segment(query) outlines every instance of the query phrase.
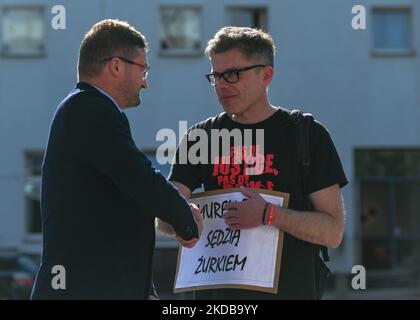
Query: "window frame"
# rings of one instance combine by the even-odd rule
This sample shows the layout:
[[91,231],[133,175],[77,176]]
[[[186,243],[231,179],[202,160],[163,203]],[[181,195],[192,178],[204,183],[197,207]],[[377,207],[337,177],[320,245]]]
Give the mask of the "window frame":
[[260,11],[265,13],[264,22],[265,25],[257,27],[265,32],[269,32],[269,7],[264,5],[227,5],[225,8],[227,25],[233,25],[232,18],[232,12],[236,10],[256,11]]
[[42,44],[42,48],[37,51],[37,50],[22,52],[18,52],[5,50],[5,43],[4,36],[3,23],[0,23],[0,56],[3,58],[29,59],[38,58],[42,58],[46,57],[47,43],[47,35],[46,12],[46,7],[43,5],[21,5],[18,4],[14,5],[6,5],[0,6],[0,21],[4,21],[5,11],[10,10],[36,10],[40,12],[42,17],[43,33]]
[[[32,224],[32,220],[35,214],[32,210],[32,206],[31,201],[36,201],[30,196],[30,191],[24,190],[29,186],[37,184],[40,191],[41,183],[41,168],[39,168],[39,172],[34,173],[34,161],[37,157],[41,160],[39,164],[42,168],[42,160],[44,156],[45,151],[41,149],[29,149],[23,151],[24,161],[24,182],[22,188],[22,195],[24,203],[24,236],[25,242],[32,243],[38,243],[42,241],[42,230],[39,232],[34,232],[31,228]],[[39,218],[41,221],[41,217],[39,214]],[[41,209],[39,209],[40,214]],[[40,197],[39,202],[40,204]]]
[[[371,39],[370,43],[371,45],[371,57],[415,57],[416,55],[414,36],[413,10],[412,6],[399,5],[395,6],[375,5],[371,7],[370,14],[371,22],[372,29],[370,33]],[[408,28],[409,48],[405,49],[400,49],[388,48],[390,49],[375,48],[374,42],[374,38],[373,21],[375,12],[403,12],[407,13],[408,17]]]
[[[163,4],[158,7],[159,17],[159,43],[158,45],[159,49],[158,54],[162,57],[199,57],[203,56],[204,52],[203,33],[203,8],[201,5],[187,4],[186,5],[180,4]],[[179,49],[173,48],[163,49],[161,46],[162,37],[161,22],[161,15],[163,9],[192,9],[198,11],[199,27],[199,38],[200,44],[199,48],[195,49]]]

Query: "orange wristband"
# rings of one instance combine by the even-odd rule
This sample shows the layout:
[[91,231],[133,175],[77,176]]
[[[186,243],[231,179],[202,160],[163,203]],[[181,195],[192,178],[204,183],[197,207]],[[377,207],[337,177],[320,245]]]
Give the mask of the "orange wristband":
[[269,205],[269,209],[268,220],[267,225],[272,225],[274,218],[275,206],[272,204]]

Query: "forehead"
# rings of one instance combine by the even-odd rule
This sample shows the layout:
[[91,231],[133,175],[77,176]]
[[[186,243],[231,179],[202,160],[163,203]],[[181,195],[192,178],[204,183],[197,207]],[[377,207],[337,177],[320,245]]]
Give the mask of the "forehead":
[[212,67],[212,71],[221,72],[227,69],[240,68],[248,65],[252,61],[246,58],[245,58],[243,54],[237,49],[233,49],[222,53],[213,54],[210,58],[210,62]]

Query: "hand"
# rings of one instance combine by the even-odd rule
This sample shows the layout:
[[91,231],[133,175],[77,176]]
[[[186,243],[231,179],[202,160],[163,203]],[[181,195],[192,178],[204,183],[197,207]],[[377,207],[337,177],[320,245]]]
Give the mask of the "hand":
[[[200,210],[195,204],[191,203],[190,204],[190,208],[191,208],[194,219],[197,225],[199,237],[201,236],[203,227],[203,221],[202,216],[200,212]],[[189,248],[191,248],[195,246],[199,239],[198,238],[194,238],[190,240],[187,241],[176,235],[176,238],[180,244],[184,247]]]
[[176,234],[176,238],[179,243],[184,247],[189,248],[193,248],[195,246],[199,239],[198,238],[194,238],[190,240],[184,240],[180,237],[177,235]]
[[200,238],[202,233],[203,227],[203,219],[200,210],[196,204],[192,203],[189,204],[193,214],[195,222],[196,222],[198,230],[199,238]]
[[226,204],[225,207],[226,210],[224,216],[225,223],[229,226],[230,229],[235,230],[253,228],[262,225],[262,218],[265,205],[266,201],[257,193],[249,189],[241,188],[241,192],[248,198],[246,201]]

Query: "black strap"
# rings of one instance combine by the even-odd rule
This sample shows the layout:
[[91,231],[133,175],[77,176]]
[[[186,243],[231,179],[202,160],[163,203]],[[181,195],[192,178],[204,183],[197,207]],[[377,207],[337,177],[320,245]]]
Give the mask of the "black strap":
[[[307,197],[308,193],[307,189],[308,179],[310,171],[310,167],[311,163],[310,158],[310,148],[309,143],[310,135],[309,131],[311,123],[313,120],[312,114],[308,113],[303,113],[299,110],[294,110],[290,113],[293,124],[297,127],[298,131],[297,138],[297,145],[299,153],[302,166],[302,188],[304,197]],[[328,253],[328,247],[319,245],[323,259],[326,262],[330,260]],[[309,200],[307,202],[307,210],[311,210],[312,206]]]
[[302,183],[303,193],[306,197],[307,193],[307,183],[309,174],[310,164],[309,131],[310,125],[313,120],[313,116],[308,113],[303,113],[299,110],[292,110],[291,114],[294,124],[297,126],[298,130],[297,140],[300,158],[302,166],[303,171],[302,178]]

